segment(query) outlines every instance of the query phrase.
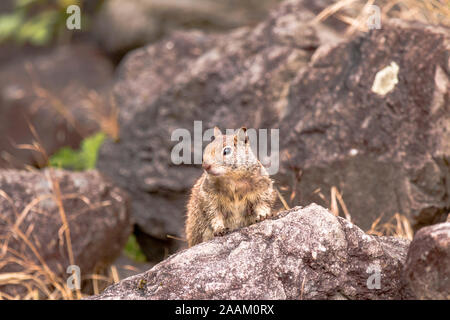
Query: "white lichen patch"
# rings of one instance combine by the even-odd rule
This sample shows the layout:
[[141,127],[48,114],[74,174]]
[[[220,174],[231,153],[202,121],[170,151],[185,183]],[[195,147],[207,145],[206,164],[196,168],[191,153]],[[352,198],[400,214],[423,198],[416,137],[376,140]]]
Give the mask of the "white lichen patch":
[[399,67],[396,62],[392,61],[390,65],[377,72],[371,89],[373,92],[383,96],[393,90],[398,82],[398,77]]

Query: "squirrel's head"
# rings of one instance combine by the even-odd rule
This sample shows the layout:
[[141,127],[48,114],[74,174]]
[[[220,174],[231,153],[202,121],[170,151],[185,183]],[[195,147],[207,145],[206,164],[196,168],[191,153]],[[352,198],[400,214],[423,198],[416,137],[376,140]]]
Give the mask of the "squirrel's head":
[[214,127],[214,140],[206,146],[203,155],[203,160],[202,167],[209,175],[216,176],[223,176],[232,173],[237,173],[240,171],[247,171],[253,168],[257,168],[259,164],[251,149],[249,139],[246,132],[247,128],[243,127],[235,131],[233,134],[223,135],[218,127]]

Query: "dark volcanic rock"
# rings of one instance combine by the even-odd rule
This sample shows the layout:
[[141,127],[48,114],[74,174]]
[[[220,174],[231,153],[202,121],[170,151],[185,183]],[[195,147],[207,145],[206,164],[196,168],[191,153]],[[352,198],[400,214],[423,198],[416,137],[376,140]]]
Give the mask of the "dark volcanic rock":
[[200,33],[178,33],[154,45],[137,50],[129,55],[121,66],[115,92],[118,103],[121,107],[121,139],[119,143],[108,142],[104,144],[99,155],[98,168],[109,175],[133,196],[133,213],[141,230],[159,241],[167,241],[167,235],[183,236],[184,207],[189,189],[201,174],[200,168],[192,165],[175,166],[171,161],[171,149],[178,141],[171,141],[171,133],[178,128],[185,128],[191,131],[195,120],[203,120],[203,130],[217,125],[223,128],[237,128],[241,126],[268,128],[277,121],[285,106],[288,87],[300,68],[306,65],[319,42],[313,29],[304,23],[314,16],[309,12],[300,10],[300,3],[288,3],[275,12],[263,23],[252,29],[239,29],[227,35],[207,35]]
[[[216,125],[223,129],[243,127],[268,129],[280,128],[280,172],[274,179],[291,206],[316,202],[325,206],[330,205],[330,190],[334,185],[340,191],[355,223],[367,230],[382,213],[384,223],[396,213],[406,214],[417,227],[443,221],[450,207],[450,158],[450,124],[448,66],[449,31],[445,28],[385,21],[382,29],[359,35],[335,45],[320,45],[324,26],[311,26],[308,22],[315,16],[304,7],[304,1],[285,2],[262,23],[253,28],[242,28],[225,35],[206,35],[202,33],[178,33],[156,44],[131,53],[121,66],[115,90],[121,109],[121,142],[106,142],[100,153],[98,168],[110,176],[133,196],[133,213],[141,231],[154,239],[154,243],[175,247],[180,244],[167,241],[167,234],[183,237],[184,208],[189,190],[201,173],[197,165],[173,165],[170,155],[173,147],[179,141],[171,141],[171,133],[178,128],[188,129],[193,139],[193,121],[202,121],[203,131]],[[390,70],[394,80],[372,90],[376,75]]]
[[[102,294],[89,298],[94,299],[396,299],[401,298],[401,275],[409,241],[388,237],[369,236],[356,226],[317,205],[313,204],[303,209],[299,207],[280,213],[279,217],[250,226],[222,237],[218,237],[173,255],[147,272],[133,276],[107,288]],[[369,278],[380,271],[379,286],[369,288],[373,284]]]
[[30,130],[29,123],[33,125],[45,150],[50,155],[63,146],[70,146],[77,148],[83,138],[99,129],[99,125],[92,116],[85,101],[89,91],[106,92],[112,78],[112,64],[94,47],[87,45],[72,45],[38,50],[26,50],[28,54],[22,55],[3,63],[0,73],[0,136],[0,168],[22,168],[24,164],[41,165],[45,163],[41,155],[27,150],[21,150],[17,148],[17,144],[29,144],[36,139]]
[[221,37],[209,35],[201,32],[175,32],[169,39],[131,52],[118,68],[115,86],[115,90],[118,106],[127,105],[120,110],[121,119],[123,123],[127,123],[132,120],[136,113],[144,111],[157,99],[159,94],[167,91],[173,84],[174,79],[185,70],[208,50],[215,46]]
[[[2,170],[0,174],[0,247],[0,273],[17,272],[22,271],[33,274],[33,270],[24,270],[22,266],[10,260],[15,257],[29,266],[35,264],[42,267],[42,261],[59,277],[65,279],[69,276],[66,272],[67,268],[72,262],[80,267],[82,277],[93,273],[96,267],[104,267],[113,261],[120,253],[131,231],[131,225],[128,200],[126,194],[106,180],[96,170],[79,173],[63,171],[62,170],[33,172],[10,170]],[[58,181],[63,205],[69,229],[74,261],[70,261],[70,257],[58,204],[54,197],[58,192],[52,184],[51,179]],[[8,285],[0,290],[13,295],[22,293],[22,287],[12,287]],[[20,234],[25,235],[36,250],[40,258],[32,251]]]
[[[392,21],[384,23],[382,29],[373,31],[336,46],[319,49],[313,57],[309,67],[300,72],[289,88],[288,106],[284,117],[280,118],[281,172],[276,181],[289,186],[295,186],[296,196],[294,203],[306,204],[312,202],[324,203],[315,191],[319,188],[329,201],[331,186],[336,186],[344,195],[344,200],[356,224],[368,230],[373,221],[383,213],[385,221],[397,212],[404,214],[418,227],[444,221],[450,207],[450,135],[449,70],[450,29]],[[377,74],[388,66],[397,82],[386,80],[393,85],[387,93],[373,88]]]
[[405,266],[404,278],[407,289],[414,299],[435,299],[450,300],[450,223],[446,222],[423,228],[417,232],[410,246]]

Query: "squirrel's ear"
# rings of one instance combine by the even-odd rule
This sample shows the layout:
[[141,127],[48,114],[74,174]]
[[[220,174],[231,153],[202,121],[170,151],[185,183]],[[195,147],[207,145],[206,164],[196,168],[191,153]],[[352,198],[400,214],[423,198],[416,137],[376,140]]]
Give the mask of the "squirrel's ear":
[[235,144],[237,144],[237,142],[242,142],[247,143],[248,141],[248,137],[246,133],[247,129],[246,127],[240,127],[242,128],[238,129],[235,135]]
[[216,125],[214,128],[214,137],[216,137],[222,135],[221,131]]

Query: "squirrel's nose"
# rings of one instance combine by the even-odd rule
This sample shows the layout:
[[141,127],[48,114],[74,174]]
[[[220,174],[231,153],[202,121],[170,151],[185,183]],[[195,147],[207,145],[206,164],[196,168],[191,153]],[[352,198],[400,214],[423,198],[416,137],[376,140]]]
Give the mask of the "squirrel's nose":
[[207,171],[209,171],[211,168],[211,164],[210,164],[203,162],[202,167]]

